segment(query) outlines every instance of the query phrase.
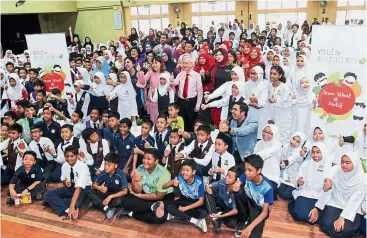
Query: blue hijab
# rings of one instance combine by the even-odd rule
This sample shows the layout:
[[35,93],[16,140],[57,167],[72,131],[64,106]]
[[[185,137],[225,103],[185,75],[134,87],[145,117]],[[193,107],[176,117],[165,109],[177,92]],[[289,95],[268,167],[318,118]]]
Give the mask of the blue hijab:
[[107,62],[103,56],[100,56],[96,59],[101,62],[102,66],[101,65],[101,69],[97,68],[97,71],[101,71],[104,75],[106,78],[110,72],[109,73],[110,67]]

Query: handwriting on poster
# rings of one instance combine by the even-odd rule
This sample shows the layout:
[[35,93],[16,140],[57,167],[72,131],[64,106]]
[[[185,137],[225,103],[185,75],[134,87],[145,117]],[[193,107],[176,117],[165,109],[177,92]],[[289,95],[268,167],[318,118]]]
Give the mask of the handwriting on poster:
[[319,94],[321,107],[327,112],[336,115],[343,115],[349,112],[353,108],[355,101],[355,96],[351,88],[343,84],[338,86],[333,83],[329,83],[322,88]]
[[36,51],[32,51],[32,54],[34,58],[34,60],[54,60],[59,58],[60,57],[56,54],[53,54],[46,51],[40,50],[34,50]]
[[338,49],[318,49],[317,51],[317,55],[316,59],[318,63],[324,63],[343,64],[359,64],[359,59],[353,57],[343,56],[342,52]]

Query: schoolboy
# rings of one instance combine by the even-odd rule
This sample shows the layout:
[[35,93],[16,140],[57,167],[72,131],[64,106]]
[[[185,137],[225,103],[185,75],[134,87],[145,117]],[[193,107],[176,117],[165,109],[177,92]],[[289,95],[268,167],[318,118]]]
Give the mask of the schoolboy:
[[69,124],[66,124],[61,127],[61,135],[62,141],[57,148],[57,156],[55,159],[55,161],[59,164],[60,168],[61,166],[65,161],[65,154],[64,154],[66,147],[72,145],[78,148],[80,147],[79,138],[75,137],[73,132],[74,128],[73,126]]
[[58,111],[62,112],[63,115],[68,118],[70,117],[68,109],[68,105],[67,100],[61,97],[61,92],[59,88],[53,88],[48,96],[48,99],[53,100],[55,101],[54,106]]
[[103,129],[103,138],[108,141],[109,145],[111,150],[113,150],[113,144],[115,140],[119,137],[119,126],[120,114],[117,112],[110,112],[108,115],[108,126]]
[[162,114],[160,114],[157,119],[156,126],[157,131],[156,131],[154,136],[155,140],[155,148],[158,149],[160,158],[163,156],[165,148],[169,143],[170,131],[169,124],[168,126],[166,115]]
[[100,114],[101,114],[99,109],[97,108],[92,108],[90,111],[90,120],[87,120],[86,123],[86,128],[92,128],[100,135],[102,134],[103,130],[101,129],[102,123],[100,119]]
[[197,139],[184,148],[184,150],[179,153],[174,157],[177,159],[194,159],[197,164],[197,174],[201,176],[208,176],[208,172],[212,165],[211,161],[213,154],[215,151],[215,146],[210,136],[211,130],[209,126],[205,125],[202,125],[197,128],[198,135],[197,133]]
[[34,81],[33,86],[33,92],[29,94],[29,101],[32,103],[36,102],[36,95],[37,91],[44,90],[44,84],[40,79],[39,81],[38,79]]
[[144,150],[147,148],[154,147],[155,142],[154,138],[150,135],[150,131],[151,131],[153,127],[153,123],[150,119],[146,118],[148,119],[143,119],[141,127],[141,135],[137,136],[134,141],[135,146],[134,147],[133,167],[133,171],[134,170],[142,164],[143,156],[144,158]]
[[42,130],[43,134],[43,136],[49,138],[54,144],[57,147],[61,140],[61,133],[60,135],[61,128],[60,124],[53,119],[54,115],[54,112],[50,109],[52,108],[45,107],[42,112],[43,121],[39,122],[41,130]]
[[196,172],[195,168],[196,162],[192,160],[187,160],[182,163],[181,168],[181,173],[175,179],[170,181],[162,186],[163,189],[166,189],[170,187],[175,187],[174,194],[174,202],[168,205],[167,210],[168,214],[166,219],[169,220],[176,218],[189,222],[193,224],[204,232],[207,232],[207,227],[205,219],[207,215],[207,211],[204,204],[205,202],[205,195],[204,184],[201,177],[195,174]]
[[124,216],[129,216],[141,221],[154,224],[160,224],[165,222],[167,214],[165,213],[164,208],[173,198],[173,188],[163,189],[162,185],[170,181],[170,174],[163,166],[159,165],[159,151],[153,147],[145,150],[143,162],[132,174],[132,179],[130,191],[130,195],[124,197],[121,204],[122,208],[117,215],[118,219]]
[[36,164],[36,153],[33,151],[26,151],[23,156],[22,161],[22,166],[16,170],[15,174],[11,179],[9,186],[9,191],[8,195],[9,197],[5,203],[9,205],[11,204],[15,204],[14,199],[16,199],[18,193],[25,197],[29,193],[31,194],[31,198],[37,200],[43,200],[43,195],[46,190],[46,186],[43,181],[43,177],[41,168]]
[[253,154],[245,158],[245,173],[241,175],[240,182],[236,183],[234,190],[237,191],[235,198],[239,215],[240,223],[237,228],[236,233],[236,237],[261,237],[262,235],[266,219],[269,217],[269,209],[274,200],[273,195],[273,190],[270,181],[264,176],[261,173],[264,162],[260,156]]
[[218,181],[216,181],[211,184],[206,185],[206,205],[213,223],[214,231],[217,233],[221,232],[221,227],[222,221],[227,227],[234,228],[238,225],[238,213],[237,206],[235,201],[234,196],[235,191],[233,189],[241,173],[239,168],[236,166],[229,168],[225,178]]
[[16,103],[17,109],[16,108],[17,119],[15,120],[19,120],[24,118],[25,106],[26,106],[30,104],[28,100],[21,100]]
[[207,124],[206,123],[206,122],[200,118],[199,118],[195,120],[194,125],[194,131],[192,132],[187,132],[183,130],[181,130],[180,128],[179,133],[185,140],[185,145],[189,145],[192,141],[196,140],[197,134],[197,128],[201,125]]
[[13,73],[15,69],[14,67],[14,63],[13,63],[9,61],[10,62],[8,62],[5,64],[6,68],[7,74]]
[[6,185],[9,184],[10,180],[13,176],[16,169],[18,169],[21,165],[22,157],[25,151],[29,150],[28,149],[27,143],[22,139],[20,138],[22,133],[22,127],[18,124],[14,124],[9,127],[8,134],[8,139],[0,143],[0,151],[7,149],[8,151],[7,161],[7,165],[4,171],[4,173],[2,177],[2,185]]
[[24,139],[27,143],[30,143],[32,140],[30,132],[31,127],[35,124],[42,122],[42,119],[36,117],[36,111],[34,105],[30,104],[29,104],[24,107],[24,112],[25,118],[20,119],[16,122],[21,125],[23,129],[22,134],[22,135]]
[[80,155],[79,153],[80,160],[88,165],[90,172],[90,176],[94,182],[95,177],[101,173],[104,169],[103,168],[104,164],[103,163],[103,159],[110,151],[107,141],[99,137],[96,131],[92,128],[86,128],[82,133],[83,140],[79,140],[80,146]]
[[235,162],[233,155],[231,154],[227,151],[232,139],[227,134],[220,132],[217,137],[215,141],[215,153],[213,154],[212,161],[212,167],[209,172],[210,175],[213,175],[213,179],[214,181],[218,181],[225,178],[229,168],[230,168],[236,165]]
[[73,146],[68,146],[65,150],[65,159],[66,163],[63,164],[62,167],[61,179],[64,184],[64,187],[54,189],[46,193],[44,202],[50,206],[56,213],[59,216],[65,215],[69,218],[73,219],[77,219],[79,214],[79,210],[83,203],[87,193],[89,191],[92,184],[88,167],[87,165],[78,159],[78,148]]
[[172,130],[171,129],[170,138],[170,142],[167,146],[165,150],[164,155],[162,159],[162,164],[164,164],[166,169],[170,172],[171,176],[171,178],[174,178],[180,174],[182,159],[176,160],[175,155],[180,152],[184,149],[185,145],[181,142],[182,136],[180,136],[177,128]]
[[123,171],[127,174],[132,165],[131,166],[132,161],[134,146],[134,142],[135,138],[134,136],[130,131],[132,125],[132,121],[128,118],[123,118],[120,122],[119,129],[120,133],[119,137],[116,140],[114,145],[115,153],[118,154],[119,160],[119,168],[125,170]]
[[[61,168],[57,167],[57,163],[55,160],[57,157],[56,149],[52,141],[48,138],[42,136],[42,131],[39,125],[37,124],[32,126],[30,131],[31,133],[32,140],[29,145],[30,150],[34,151],[36,154],[37,163],[43,170],[43,176],[46,182],[60,182]],[[56,180],[51,179],[56,177]]]
[[11,111],[6,111],[8,112],[5,112],[3,117],[2,120],[2,121],[10,126],[16,123],[17,116],[15,112]]
[[29,76],[30,80],[25,83],[25,89],[27,90],[28,94],[31,94],[34,90],[34,83],[37,79],[38,80],[39,73],[38,69],[34,68],[31,68],[29,71]]
[[43,90],[38,90],[40,91],[36,91],[35,102],[33,104],[36,111],[36,113],[37,115],[39,111],[41,108],[42,110],[45,104],[45,102],[46,92]]
[[167,122],[171,128],[171,129],[175,129],[176,128],[184,130],[184,121],[182,117],[178,115],[180,109],[178,104],[176,103],[170,103],[168,106],[168,112],[169,118],[168,116]]
[[122,170],[118,168],[118,157],[113,153],[108,153],[104,159],[104,169],[93,184],[93,189],[88,193],[88,197],[91,203],[89,207],[94,207],[105,210],[105,215],[106,219],[111,219],[115,213],[115,209],[119,207],[123,198],[128,192],[128,185],[126,177]]

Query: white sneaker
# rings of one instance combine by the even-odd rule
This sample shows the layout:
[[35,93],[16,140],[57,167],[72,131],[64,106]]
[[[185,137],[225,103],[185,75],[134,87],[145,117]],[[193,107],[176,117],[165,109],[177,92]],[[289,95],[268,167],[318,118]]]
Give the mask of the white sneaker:
[[169,213],[167,215],[167,221],[168,221],[175,218],[174,216]]
[[196,225],[196,226],[202,230],[203,232],[207,232],[207,225],[205,219],[200,219]]

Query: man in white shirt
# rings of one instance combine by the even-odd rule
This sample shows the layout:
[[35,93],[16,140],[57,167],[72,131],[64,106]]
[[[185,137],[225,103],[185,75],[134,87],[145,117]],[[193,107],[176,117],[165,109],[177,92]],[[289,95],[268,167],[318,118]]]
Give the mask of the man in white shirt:
[[323,24],[321,25],[333,25],[331,24],[333,23],[329,22],[329,18],[325,18],[325,21],[321,23]]
[[167,48],[171,51],[169,52],[173,52],[172,46],[171,46],[166,43],[168,39],[168,35],[166,34],[162,34],[160,37],[160,44],[155,46],[153,49],[153,53],[154,52],[158,55],[160,56],[163,52],[165,48]]
[[59,216],[65,214],[68,218],[77,219],[79,214],[79,210],[83,203],[90,188],[92,184],[88,167],[86,164],[78,160],[78,148],[74,146],[70,146],[65,149],[65,159],[66,163],[63,164],[61,171],[61,179],[65,187],[59,188],[46,192],[44,203],[50,205],[55,212]]
[[289,46],[295,49],[297,48],[297,43],[300,39],[301,41],[301,31],[299,31],[299,25],[297,24],[293,24],[292,27],[292,33],[294,33],[290,35],[289,38],[288,42]]

